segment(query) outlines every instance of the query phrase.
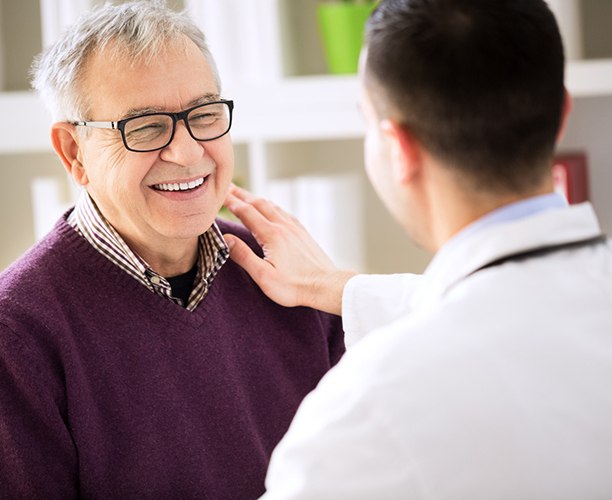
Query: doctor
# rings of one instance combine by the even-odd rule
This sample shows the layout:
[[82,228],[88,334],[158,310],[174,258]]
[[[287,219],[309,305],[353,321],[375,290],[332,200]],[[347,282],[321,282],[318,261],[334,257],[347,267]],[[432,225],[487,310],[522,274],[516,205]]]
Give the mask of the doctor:
[[351,349],[302,404],[286,436],[274,452],[268,473],[266,499],[579,499],[612,498],[612,270],[612,246],[603,238],[591,205],[569,206],[552,191],[551,166],[554,146],[571,106],[564,88],[563,48],[555,19],[543,0],[383,0],[369,20],[360,71],[363,113],[366,123],[365,157],[369,178],[388,208],[414,240],[436,254],[424,275],[366,276],[336,269],[296,221],[271,203],[236,188],[226,201],[230,209],[253,231],[265,250],[265,259],[258,259],[238,238],[227,236],[232,256],[273,299],[287,306],[307,305],[342,314]]

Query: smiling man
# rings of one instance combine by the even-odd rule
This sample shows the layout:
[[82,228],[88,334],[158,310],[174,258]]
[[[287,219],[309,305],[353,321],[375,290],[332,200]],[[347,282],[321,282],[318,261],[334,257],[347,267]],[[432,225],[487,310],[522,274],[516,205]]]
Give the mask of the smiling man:
[[264,477],[271,452],[286,430],[301,400],[339,358],[344,350],[340,318],[306,308],[282,308],[265,297],[242,269],[230,260],[222,233],[237,235],[249,241],[254,251],[262,252],[243,227],[216,219],[233,175],[233,153],[230,135],[234,102],[222,98],[219,78],[201,32],[189,19],[166,8],[161,1],[147,1],[100,7],[84,17],[34,63],[35,83],[56,119],[51,131],[52,144],[71,178],[84,189],[80,201],[58,221],[52,232],[0,276],[0,498],[178,498],[253,499],[264,492]]

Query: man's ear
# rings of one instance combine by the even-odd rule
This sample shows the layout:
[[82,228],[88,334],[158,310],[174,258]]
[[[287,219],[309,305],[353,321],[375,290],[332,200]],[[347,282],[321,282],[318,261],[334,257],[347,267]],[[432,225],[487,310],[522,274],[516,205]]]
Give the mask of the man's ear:
[[421,165],[422,153],[420,144],[408,129],[404,127],[392,120],[383,120],[380,125],[383,134],[387,140],[390,150],[390,160],[392,164],[392,169],[393,175],[396,181],[402,184],[409,183],[419,171]]
[[559,130],[557,134],[557,138],[556,143],[559,144],[563,138],[569,118],[571,112],[573,108],[573,100],[566,88],[564,94],[564,98],[562,111]]
[[82,157],[78,140],[76,128],[74,125],[63,122],[57,122],[52,125],[51,130],[51,138],[52,144],[65,169],[78,185],[85,186],[88,182],[87,175],[81,161]]

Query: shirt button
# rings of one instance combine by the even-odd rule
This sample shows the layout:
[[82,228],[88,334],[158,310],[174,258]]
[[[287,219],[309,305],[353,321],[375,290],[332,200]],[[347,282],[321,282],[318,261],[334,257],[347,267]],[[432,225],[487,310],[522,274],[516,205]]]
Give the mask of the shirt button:
[[155,285],[158,285],[160,282],[160,278],[157,276],[152,276],[150,279],[151,283]]

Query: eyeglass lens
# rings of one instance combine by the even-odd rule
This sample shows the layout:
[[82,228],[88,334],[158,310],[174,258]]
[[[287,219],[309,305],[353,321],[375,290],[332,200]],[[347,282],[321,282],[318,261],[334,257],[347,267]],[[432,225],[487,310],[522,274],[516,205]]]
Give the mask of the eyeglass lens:
[[[169,143],[173,132],[174,122],[171,116],[164,114],[151,114],[145,116],[135,117],[126,121],[123,132],[127,146],[135,151],[145,151],[163,147]],[[188,127],[194,139],[203,141],[211,140],[223,135],[230,129],[230,107],[225,103],[212,103],[200,106],[190,111],[187,117]]]

